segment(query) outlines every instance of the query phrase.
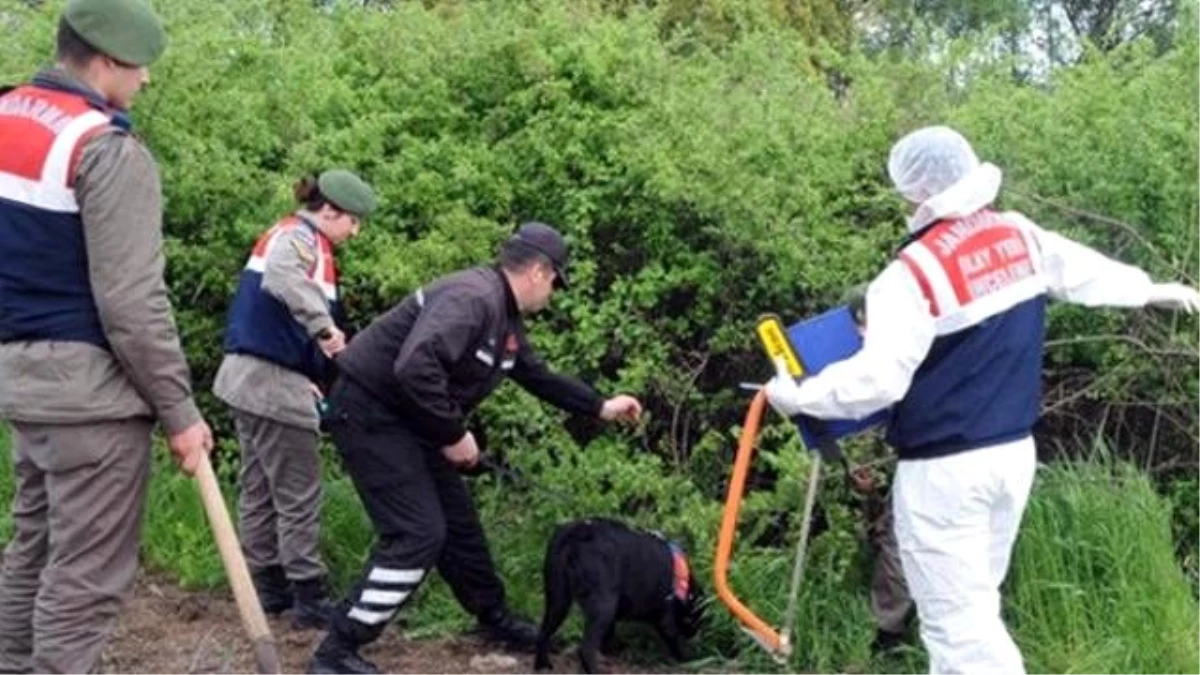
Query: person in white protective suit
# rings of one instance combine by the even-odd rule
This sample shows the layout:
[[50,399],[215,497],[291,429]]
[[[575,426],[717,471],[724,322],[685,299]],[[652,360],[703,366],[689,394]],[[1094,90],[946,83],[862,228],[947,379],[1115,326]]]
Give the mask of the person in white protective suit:
[[1194,311],[1200,306],[1200,292],[1179,283],[1154,283],[1143,270],[1112,260],[1087,247],[1036,225],[1020,213],[991,210],[1002,182],[997,166],[980,162],[966,139],[947,126],[922,128],[902,138],[891,150],[887,171],[897,190],[915,208],[907,226],[911,233],[891,263],[868,285],[866,300],[867,331],[861,351],[798,384],[782,363],[765,389],[771,405],[786,416],[803,414],[826,419],[858,419],[893,405],[886,438],[899,458],[893,492],[895,527],[904,573],[915,602],[932,673],[1022,673],[1022,657],[1000,618],[1000,590],[1034,475],[1036,458],[1031,429],[1039,414],[1046,301],[1050,298],[1091,306],[1143,307],[1149,305]]

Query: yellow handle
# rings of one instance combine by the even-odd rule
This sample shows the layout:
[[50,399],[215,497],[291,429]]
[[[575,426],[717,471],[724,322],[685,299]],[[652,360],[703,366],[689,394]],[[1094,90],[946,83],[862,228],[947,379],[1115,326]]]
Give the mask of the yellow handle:
[[768,356],[773,361],[780,356],[784,359],[791,374],[796,377],[804,376],[804,368],[788,338],[781,320],[776,314],[765,314],[760,317],[756,326],[756,332]]

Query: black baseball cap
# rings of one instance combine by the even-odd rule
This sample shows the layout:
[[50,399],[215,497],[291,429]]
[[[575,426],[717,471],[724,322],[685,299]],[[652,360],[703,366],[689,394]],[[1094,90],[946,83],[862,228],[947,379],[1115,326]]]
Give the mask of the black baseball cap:
[[566,270],[568,259],[567,247],[563,237],[559,232],[550,226],[540,222],[530,221],[522,224],[510,239],[523,244],[546,256],[550,261],[556,274],[555,287],[565,288],[569,285]]

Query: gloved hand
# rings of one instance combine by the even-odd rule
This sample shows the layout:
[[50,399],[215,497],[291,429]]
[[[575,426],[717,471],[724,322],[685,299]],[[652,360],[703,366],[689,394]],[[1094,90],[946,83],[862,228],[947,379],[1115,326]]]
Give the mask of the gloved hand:
[[1171,282],[1155,284],[1152,288],[1150,293],[1149,304],[1160,307],[1182,310],[1189,313],[1196,313],[1200,307],[1200,294],[1197,290],[1180,283]]
[[800,388],[795,378],[789,371],[786,362],[783,357],[775,357],[776,375],[764,387],[768,401],[775,410],[786,417],[790,418],[800,412]]

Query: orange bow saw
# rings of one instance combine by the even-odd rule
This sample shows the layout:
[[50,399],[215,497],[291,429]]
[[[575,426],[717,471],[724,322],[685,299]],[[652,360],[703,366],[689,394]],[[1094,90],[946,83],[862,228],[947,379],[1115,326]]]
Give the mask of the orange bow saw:
[[[823,458],[845,461],[831,435],[823,433],[823,425],[819,423],[813,427],[822,435],[819,442],[821,453],[815,455],[805,498],[804,512],[787,608],[782,628],[776,630],[744,604],[734,593],[728,582],[728,571],[745,484],[766,404],[766,393],[760,389],[754,397],[745,418],[721,522],[714,565],[715,587],[720,600],[738,620],[749,635],[778,662],[785,663],[792,651],[791,637],[799,591],[803,581],[806,552],[812,513],[819,484]],[[784,359],[791,374],[797,377],[805,375],[805,369],[789,340],[781,322],[776,315],[767,315],[759,319],[756,331],[769,357]]]

